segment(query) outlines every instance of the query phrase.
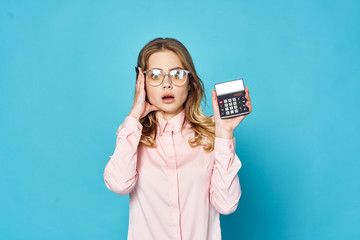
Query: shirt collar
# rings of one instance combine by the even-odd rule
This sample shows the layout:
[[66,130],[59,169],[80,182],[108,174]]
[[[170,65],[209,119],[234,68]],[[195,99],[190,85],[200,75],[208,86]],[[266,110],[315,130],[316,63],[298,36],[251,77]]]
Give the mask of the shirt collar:
[[[182,111],[173,117],[168,121],[160,117],[157,117],[157,120],[158,132],[160,136],[165,132],[169,132],[173,131],[175,134],[181,131],[182,126],[185,116],[185,109],[182,110]],[[185,123],[185,126],[188,126],[189,124],[190,123]]]

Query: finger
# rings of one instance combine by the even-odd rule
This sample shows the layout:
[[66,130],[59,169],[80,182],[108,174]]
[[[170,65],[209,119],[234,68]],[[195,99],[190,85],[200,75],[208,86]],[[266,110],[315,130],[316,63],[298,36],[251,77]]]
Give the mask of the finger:
[[238,119],[238,122],[236,126],[247,116],[247,114],[245,115],[238,116],[234,119]]
[[140,85],[141,76],[140,69],[142,68],[138,67],[139,73],[138,71],[138,75],[136,81],[136,89],[139,89],[140,87]]
[[216,93],[212,88],[212,99],[213,109],[214,117],[217,118],[218,118],[220,114],[219,113],[219,108],[218,106]]
[[251,99],[249,95],[249,94],[248,90],[245,95],[245,97],[247,100],[247,101],[251,103]]
[[252,107],[251,102],[246,102],[246,105],[249,109],[249,113],[251,113],[252,109]]
[[245,98],[247,99],[247,103],[248,101],[251,105],[251,98],[249,96],[245,96]]
[[144,78],[144,73],[142,71],[140,67],[139,66],[140,80],[140,88],[143,89],[144,89],[145,82],[144,80],[145,76]]
[[148,103],[146,103],[146,109],[145,113],[146,115],[151,112],[156,111],[162,111],[163,113],[163,111],[156,107],[157,106],[151,105]]
[[149,112],[155,111],[159,111],[160,109],[153,105],[148,104],[149,106]]
[[138,69],[137,81],[138,83],[138,81],[141,77],[141,69],[139,66]]
[[138,70],[139,68],[139,73],[137,85],[137,91],[140,92],[144,91],[145,87],[144,78],[144,74],[139,66]]
[[245,105],[248,107],[249,111],[250,114],[252,110],[251,101],[251,99],[249,95],[249,90],[247,86],[245,89],[246,94],[245,95],[245,99],[246,97],[247,101]]

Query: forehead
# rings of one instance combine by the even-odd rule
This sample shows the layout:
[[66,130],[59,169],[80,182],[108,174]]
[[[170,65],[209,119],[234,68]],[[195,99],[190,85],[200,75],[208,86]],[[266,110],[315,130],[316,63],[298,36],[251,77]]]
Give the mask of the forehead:
[[178,56],[174,52],[167,50],[165,51],[157,52],[150,55],[148,65],[149,65],[148,69],[155,68],[160,68],[166,71],[170,69],[175,67],[179,67],[184,68]]

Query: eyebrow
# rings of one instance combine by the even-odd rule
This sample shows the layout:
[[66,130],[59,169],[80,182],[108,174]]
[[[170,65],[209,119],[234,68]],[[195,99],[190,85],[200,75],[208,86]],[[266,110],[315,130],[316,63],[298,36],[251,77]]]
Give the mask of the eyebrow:
[[[175,68],[170,68],[169,71],[176,69],[184,69],[181,67],[173,67]],[[159,68],[155,68],[157,67],[153,68],[150,69],[159,69],[163,70],[165,69]]]

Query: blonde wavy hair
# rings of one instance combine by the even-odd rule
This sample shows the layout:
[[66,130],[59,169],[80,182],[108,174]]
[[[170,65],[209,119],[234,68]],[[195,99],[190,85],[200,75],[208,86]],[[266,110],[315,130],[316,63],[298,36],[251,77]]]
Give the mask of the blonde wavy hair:
[[[137,67],[141,67],[142,71],[147,70],[149,57],[154,53],[165,50],[169,50],[175,53],[179,58],[185,69],[190,70],[189,79],[189,83],[190,89],[186,100],[183,107],[185,108],[185,118],[182,126],[182,130],[187,119],[190,123],[191,127],[195,133],[194,137],[189,138],[188,142],[191,147],[203,146],[203,149],[207,152],[213,151],[215,139],[215,125],[211,117],[207,116],[202,112],[201,105],[202,100],[205,96],[205,105],[206,103],[206,97],[204,93],[204,87],[203,83],[197,74],[191,56],[185,46],[177,40],[172,38],[156,38],[146,44],[139,53],[137,63]],[[155,110],[139,120],[143,127],[142,134],[140,142],[149,147],[156,147],[157,123],[155,112]],[[138,72],[135,78],[137,79]]]

